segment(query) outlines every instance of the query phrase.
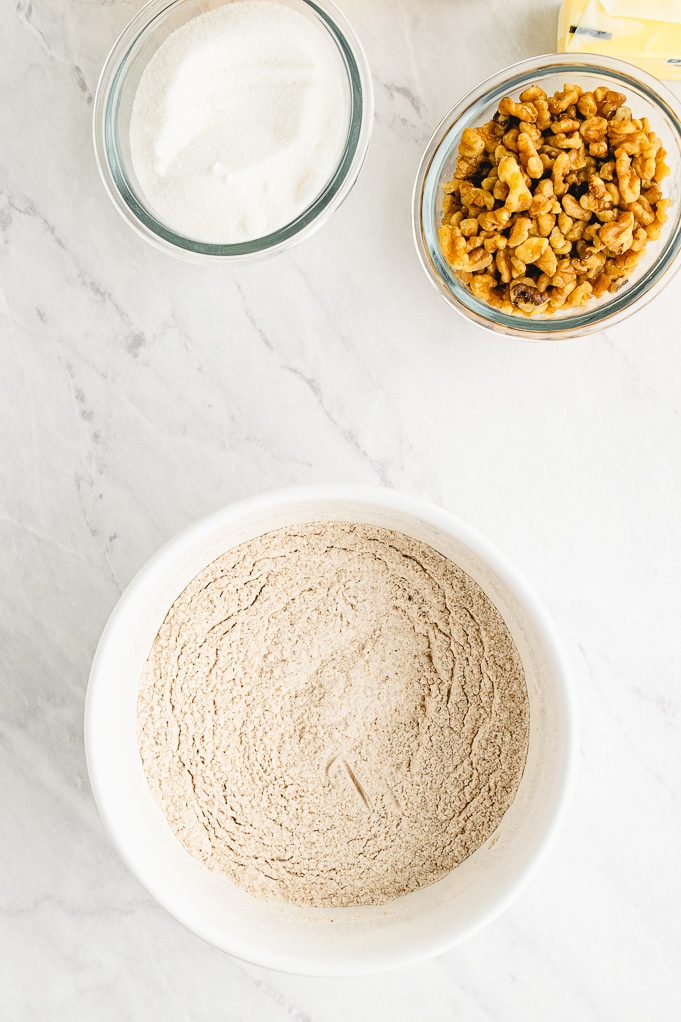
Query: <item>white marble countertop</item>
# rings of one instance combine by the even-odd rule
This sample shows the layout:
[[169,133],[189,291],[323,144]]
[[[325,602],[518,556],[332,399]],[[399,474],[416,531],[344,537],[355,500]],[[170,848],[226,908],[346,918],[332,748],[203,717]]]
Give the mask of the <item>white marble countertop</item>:
[[[365,43],[376,81],[376,123],[368,162],[350,198],[323,231],[287,256],[241,269],[185,266],[146,246],[119,218],[99,183],[90,141],[91,103],[99,69],[117,33],[140,5],[138,0],[7,0],[0,9],[0,424],[1,659],[0,786],[0,1015],[9,1022],[213,1022],[534,1022],[657,1020],[679,1017],[681,795],[680,791],[681,347],[678,328],[681,280],[623,326],[585,340],[535,345],[489,336],[455,315],[432,290],[418,266],[409,231],[410,191],[420,155],[434,125],[464,91],[509,62],[554,48],[557,0],[340,0]],[[284,483],[347,480],[393,486],[435,500],[475,524],[511,556],[544,596],[566,640],[582,704],[583,744],[578,787],[566,827],[539,876],[502,919],[448,955],[407,971],[363,979],[314,980],[271,973],[231,960],[195,938],[152,902],[109,845],[90,795],[83,753],[82,710],[89,665],[100,631],[122,589],[150,554],[180,527],[236,498]]]

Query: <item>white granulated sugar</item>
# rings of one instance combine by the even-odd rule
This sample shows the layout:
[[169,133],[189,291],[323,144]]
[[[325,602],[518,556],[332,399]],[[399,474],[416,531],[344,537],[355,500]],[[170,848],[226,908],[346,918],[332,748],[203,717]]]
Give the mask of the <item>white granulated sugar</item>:
[[473,580],[437,551],[400,533],[365,525],[329,522],[279,530],[246,543],[218,558],[191,581],[167,614],[145,665],[138,702],[138,740],[147,780],[172,829],[190,853],[257,896],[314,906],[377,905],[438,880],[488,840],[513,800],[523,773],[529,738],[529,707],[522,662],[502,617]]
[[285,226],[307,209],[330,179],[338,163],[348,130],[347,76],[339,53],[324,26],[300,13],[270,0],[237,0],[195,18],[173,32],[156,51],[141,76],[132,108],[130,135],[132,165],[149,208],[167,227],[194,240],[220,244],[238,243],[261,237]]

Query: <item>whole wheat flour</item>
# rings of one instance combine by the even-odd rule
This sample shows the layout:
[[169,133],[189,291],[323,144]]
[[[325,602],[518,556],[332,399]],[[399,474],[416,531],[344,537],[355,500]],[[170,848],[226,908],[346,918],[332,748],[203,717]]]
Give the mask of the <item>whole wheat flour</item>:
[[478,848],[494,831],[515,796],[523,772],[528,745],[529,707],[521,660],[502,618],[474,581],[435,550],[400,533],[363,525],[333,522],[288,528],[254,539],[221,556],[193,579],[171,608],[154,643],[143,674],[138,705],[139,746],[149,785],[176,835],[191,854],[257,896],[313,906],[380,904],[438,880]]

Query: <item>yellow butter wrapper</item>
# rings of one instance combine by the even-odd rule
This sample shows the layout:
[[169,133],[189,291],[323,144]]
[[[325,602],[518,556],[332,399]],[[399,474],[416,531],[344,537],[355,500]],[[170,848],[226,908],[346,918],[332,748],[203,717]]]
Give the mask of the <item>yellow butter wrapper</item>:
[[558,52],[567,52],[599,54],[621,58],[662,79],[681,80],[681,0],[564,0],[559,14],[558,35]]

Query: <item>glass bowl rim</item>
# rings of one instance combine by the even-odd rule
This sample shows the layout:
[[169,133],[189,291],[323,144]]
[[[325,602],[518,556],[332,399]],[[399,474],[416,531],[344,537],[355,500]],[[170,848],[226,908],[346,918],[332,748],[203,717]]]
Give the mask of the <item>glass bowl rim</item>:
[[[607,78],[630,84],[666,117],[681,149],[681,123],[678,100],[662,82],[627,62],[605,56],[579,53],[547,53],[511,64],[483,81],[463,96],[442,119],[431,136],[417,171],[412,197],[412,232],[420,263],[431,283],[448,304],[470,320],[490,331],[528,340],[565,339],[597,332],[622,320],[648,303],[667,285],[681,265],[681,210],[677,215],[677,221],[663,248],[642,276],[627,290],[608,301],[565,317],[521,318],[490,308],[465,290],[450,271],[440,274],[429,245],[425,224],[425,193],[435,166],[438,176],[466,123],[467,114],[473,116],[505,91],[515,92],[533,78],[564,73],[602,74]],[[471,303],[461,300],[464,290]]]
[[373,128],[374,98],[370,67],[362,45],[351,24],[332,0],[294,0],[295,5],[311,9],[328,32],[343,59],[351,101],[348,119],[348,133],[334,172],[315,200],[292,221],[270,234],[245,242],[226,244],[203,243],[175,232],[156,219],[119,169],[112,167],[112,149],[116,112],[112,104],[125,78],[125,73],[141,42],[149,37],[148,33],[157,19],[184,4],[186,0],[148,0],[122,30],[105,59],[98,82],[93,107],[92,129],[96,162],[104,187],[117,210],[136,232],[157,248],[183,259],[196,262],[229,260],[235,262],[247,262],[276,253],[305,239],[321,227],[346,198],[356,181],[367,153]]

